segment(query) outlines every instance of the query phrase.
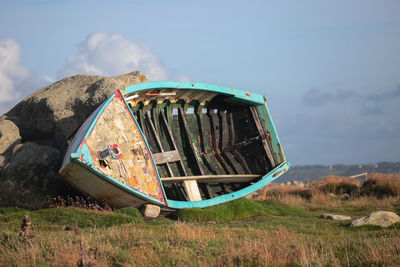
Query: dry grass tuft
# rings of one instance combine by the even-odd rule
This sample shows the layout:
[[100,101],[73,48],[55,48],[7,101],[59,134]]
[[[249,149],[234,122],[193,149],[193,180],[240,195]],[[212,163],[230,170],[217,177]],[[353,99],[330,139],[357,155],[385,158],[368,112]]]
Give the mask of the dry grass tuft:
[[48,197],[48,203],[49,207],[53,208],[60,207],[71,207],[90,210],[107,211],[112,211],[111,207],[107,204],[107,201],[99,202],[95,200],[88,197],[81,197],[77,196],[73,198],[73,197],[68,196],[66,197],[60,196],[52,198]]
[[[310,211],[328,209],[336,209],[340,211],[354,211],[395,210],[400,211],[400,174],[385,174],[375,173],[367,176],[366,181],[360,181],[353,178],[336,176],[328,176],[323,179],[311,182],[306,186],[274,184],[259,191],[254,199],[258,200],[275,199],[290,206],[298,208],[303,208]],[[350,198],[340,198],[344,193],[350,194]]]
[[393,196],[400,196],[400,173],[394,174],[390,174],[372,173],[374,174],[368,175],[367,180],[362,184],[361,189],[361,193],[367,195],[373,195],[378,197]]
[[176,222],[174,226],[174,232],[172,235],[176,237],[176,239],[181,240],[188,241],[190,242],[199,240],[203,239],[212,240],[216,238],[215,233],[211,228],[204,226],[199,226],[195,227],[194,224],[189,223],[177,222]]
[[332,175],[328,175],[330,176],[327,176],[321,180],[320,181],[318,185],[317,183],[317,186],[322,187],[327,184],[343,184],[341,183],[349,184],[353,184],[359,186],[361,185],[361,182],[358,180],[353,178],[338,176]]

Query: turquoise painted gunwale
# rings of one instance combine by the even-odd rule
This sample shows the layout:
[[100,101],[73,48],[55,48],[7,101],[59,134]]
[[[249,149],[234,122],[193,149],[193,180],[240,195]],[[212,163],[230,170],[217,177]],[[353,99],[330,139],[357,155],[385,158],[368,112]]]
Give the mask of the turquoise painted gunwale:
[[192,89],[209,91],[219,93],[235,96],[235,98],[256,104],[264,104],[264,96],[254,93],[242,90],[218,85],[202,83],[186,82],[162,81],[156,81],[150,82],[140,83],[128,86],[124,88],[126,96],[127,95],[143,90],[172,88],[170,89]]
[[[80,147],[75,153],[71,153],[71,160],[83,167],[96,174],[108,182],[127,192],[132,194],[141,199],[160,206],[174,209],[191,208],[202,208],[234,200],[248,195],[265,186],[280,176],[284,173],[284,169],[288,170],[290,164],[285,161],[271,171],[254,184],[235,192],[210,199],[199,201],[180,201],[167,199],[162,182],[160,184],[167,202],[167,205],[154,198],[148,196],[122,183],[92,167],[94,165],[90,153],[85,143],[80,150]],[[203,90],[230,95],[240,100],[254,104],[264,117],[264,126],[270,131],[275,153],[280,153],[278,147],[279,139],[272,120],[269,114],[268,108],[266,104],[266,98],[261,95],[237,89],[217,85],[201,83],[164,81],[166,82],[156,81],[158,82],[149,82],[136,84],[128,86],[120,90],[122,96],[126,105],[137,124],[135,117],[126,102],[124,95],[129,95],[143,90],[172,88],[170,89],[190,89]],[[90,134],[97,122],[97,118],[102,114],[105,108],[115,97],[115,92],[103,105],[92,122],[81,142]],[[83,153],[86,163],[82,162],[77,158]],[[151,150],[145,137],[144,140],[150,152]],[[161,179],[157,169],[156,169],[158,178]],[[151,154],[152,159],[155,166],[155,164],[152,153]],[[142,130],[138,127],[142,134],[144,137]]]

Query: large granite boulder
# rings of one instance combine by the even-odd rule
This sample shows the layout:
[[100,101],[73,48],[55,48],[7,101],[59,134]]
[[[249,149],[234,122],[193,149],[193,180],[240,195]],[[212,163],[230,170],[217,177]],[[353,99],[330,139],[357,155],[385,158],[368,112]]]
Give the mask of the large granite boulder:
[[48,196],[64,195],[70,192],[75,193],[72,188],[56,176],[60,167],[70,139],[89,115],[116,90],[131,84],[147,81],[145,77],[140,71],[130,73],[113,77],[107,77],[83,75],[78,75],[66,78],[51,85],[41,89],[27,97],[7,113],[0,117],[0,206],[14,205],[31,208],[43,207],[47,205]]
[[383,227],[387,227],[392,225],[400,221],[400,218],[396,213],[387,211],[375,211],[377,212],[373,212],[367,216],[360,218],[357,219],[352,222],[350,226],[355,226],[374,225]]

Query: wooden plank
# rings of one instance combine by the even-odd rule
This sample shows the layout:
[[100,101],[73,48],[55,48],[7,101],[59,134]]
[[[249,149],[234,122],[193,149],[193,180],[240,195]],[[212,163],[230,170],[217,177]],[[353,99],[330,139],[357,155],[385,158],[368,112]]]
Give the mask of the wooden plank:
[[180,161],[181,159],[178,150],[172,150],[174,151],[170,151],[159,153],[153,154],[153,157],[157,165],[166,163]]
[[[202,118],[203,116],[202,110],[203,106],[197,105],[194,112],[196,117],[199,131],[199,144],[201,156],[206,168],[210,171],[214,173],[215,173],[209,161],[207,160],[204,135],[204,126]],[[209,199],[215,197],[215,195],[211,187],[207,184],[202,184],[201,186],[203,190],[207,193],[207,198]]]
[[[233,116],[233,112],[230,110],[228,110],[227,117],[227,121],[229,132],[229,147],[225,148],[228,149],[233,146],[234,146],[235,142],[235,130]],[[239,164],[242,170],[242,174],[250,173],[250,171],[245,161],[243,161],[242,157],[238,156],[239,152],[226,152],[224,153],[231,154]]]
[[203,114],[202,113],[202,108],[201,106],[197,106],[194,110],[195,115],[197,120],[197,123],[199,131],[199,142],[200,152],[202,155],[205,154],[205,150],[204,135],[203,125],[202,118]]
[[[187,137],[190,144],[190,146],[194,155],[195,161],[201,174],[204,174],[204,171],[200,162],[200,156],[196,146],[195,145],[192,140],[191,137],[190,133],[188,129],[188,125],[185,117],[184,112],[182,107],[179,107],[179,113],[182,120]],[[189,201],[197,201],[201,200],[201,197],[199,189],[196,181],[193,181],[187,180],[183,182],[185,188],[188,195]]]
[[147,112],[145,113],[148,121],[150,125],[150,128],[151,132],[155,138],[156,143],[161,152],[164,152],[164,150],[161,144],[161,142],[159,138],[153,122],[151,117],[149,113],[150,112]]
[[[159,138],[157,134],[157,132],[149,114],[146,111],[146,115],[154,135],[155,135],[156,141],[157,144],[160,149],[161,153],[157,153],[153,154],[153,157],[157,165],[163,164],[162,162],[164,159],[159,159],[163,157],[160,155],[165,155],[165,159],[167,156],[174,158],[177,161],[181,163],[181,159],[178,150],[176,150],[176,146],[173,139],[171,143],[175,144],[174,145],[175,150],[171,151],[173,153],[165,152],[160,139]],[[186,199],[185,194],[185,193],[180,190],[177,185],[174,185],[175,189],[176,190],[178,195],[180,195],[182,199]],[[170,165],[169,162],[172,162],[172,160],[168,162],[163,162],[166,163],[167,169],[171,177],[174,177],[174,174]],[[172,134],[169,127],[167,122],[165,122],[170,134],[171,134]],[[165,115],[161,110],[162,118],[165,119]],[[186,175],[186,171],[183,166],[184,165],[181,166],[183,170],[185,175]],[[145,122],[144,122],[142,118],[143,126]],[[142,114],[143,113],[140,109],[140,113]],[[173,138],[172,135],[171,136],[172,140]],[[140,117],[143,118],[143,115]],[[174,153],[177,152],[177,154]],[[153,115],[154,117],[154,112]],[[166,153],[168,154],[163,154]]]
[[200,155],[196,146],[193,142],[192,138],[188,129],[188,124],[186,120],[184,112],[182,107],[179,107],[179,113],[183,123],[185,132],[187,136],[190,146],[194,155],[194,158],[199,170],[202,175],[204,174],[204,171],[201,163],[201,159]]
[[[150,116],[148,112],[146,112],[147,117],[154,135],[155,136],[156,142],[158,146],[160,149],[161,153],[159,153],[159,154],[163,154],[164,150],[160,140],[158,136],[157,132]],[[172,178],[174,175],[170,166],[167,162],[164,163],[167,163],[167,168],[169,173]],[[158,154],[156,154],[153,154],[153,158],[156,155]],[[157,161],[156,160],[156,164],[163,164],[161,163],[157,163]]]
[[[224,172],[226,173],[224,174],[229,174],[229,172],[226,167],[224,162],[218,152],[219,152],[218,140],[217,139],[219,136],[218,126],[216,122],[215,121],[215,116],[214,112],[211,108],[207,108],[207,117],[209,118],[210,128],[211,136],[210,134],[212,153],[215,158],[217,163],[220,168],[219,171]],[[221,191],[225,192],[225,188],[224,184],[220,184]]]
[[195,180],[185,180],[183,182],[189,201],[200,201],[202,200],[198,186],[197,181]]
[[207,131],[205,130],[206,124],[205,126],[204,115],[202,112],[202,107],[198,105],[195,109],[195,113],[197,121],[197,123],[199,131],[199,140],[200,154],[204,163],[209,170],[211,172],[215,174],[216,173],[215,167],[211,166],[215,164],[211,164],[214,159],[211,158],[211,148],[209,144],[209,140],[207,137]]
[[[173,134],[166,118],[164,112],[161,112],[161,117],[163,122],[167,129],[168,137],[169,137],[174,149],[178,151],[177,148],[177,147]],[[187,176],[187,172],[181,159],[181,156],[178,162],[181,168],[184,173],[185,176]],[[168,105],[167,107],[167,113],[168,111]]]
[[151,113],[154,123],[154,125],[156,133],[160,135],[161,133],[161,129],[159,123],[159,117],[161,110],[161,105],[157,104],[156,103],[153,107],[152,111],[151,109]]
[[228,113],[228,119],[229,117],[228,123],[228,127],[230,131],[229,132],[229,144],[231,147],[234,143],[235,145],[235,130],[234,125],[233,114],[230,110]]
[[259,135],[257,136],[244,141],[231,145],[231,146],[224,149],[224,152],[228,152],[239,149],[240,148],[251,144],[261,139],[261,136]]
[[207,110],[207,114],[210,120],[211,138],[212,148],[213,154],[219,164],[218,165],[222,167],[222,168],[226,174],[230,174],[231,173],[227,167],[227,164],[223,158],[221,157],[219,148],[220,146],[220,127],[219,122],[218,115],[214,113],[214,109],[208,108]]
[[207,166],[208,163],[208,169],[214,174],[226,174],[222,167],[216,159],[213,152],[212,141],[212,134],[211,123],[209,120],[209,116],[207,116],[202,112],[204,108],[198,108],[196,115],[198,119],[199,128],[201,128],[200,136],[201,136],[200,140],[202,145],[200,146],[202,151],[201,151],[204,162]]
[[254,174],[241,174],[237,175],[209,175],[195,176],[173,177],[165,177],[161,178],[161,181],[165,183],[179,182],[183,182],[189,180],[196,180],[197,182],[204,183],[240,183],[249,182],[255,179],[260,177],[260,175]]
[[196,90],[190,91],[192,90],[189,90],[179,98],[183,99],[186,103],[190,103],[198,93]]
[[146,127],[144,121],[144,117],[142,109],[139,109],[138,114],[139,112],[138,117],[139,120],[138,121],[142,130],[143,134],[147,135],[146,134]]
[[232,153],[232,154],[237,160],[242,167],[244,171],[244,173],[251,173],[250,169],[247,164],[244,158],[243,157],[238,151],[233,150],[228,153]]
[[[166,104],[164,111],[160,108],[161,119],[164,123],[167,129],[167,137],[169,134],[169,138],[171,142],[173,147],[177,153],[175,156],[177,158],[176,162],[177,161],[183,171],[184,175],[187,175],[186,171],[181,160],[181,158],[173,137],[171,130],[167,121],[166,120],[164,112],[169,112],[171,115],[171,109],[170,105]],[[187,194],[178,184],[174,184],[173,187],[174,187],[177,194],[182,200],[188,199]],[[171,170],[171,177],[175,176],[174,175],[172,171],[169,164],[167,163],[168,168],[170,168]],[[162,107],[159,104],[158,107]],[[160,125],[160,129],[161,131],[161,127]],[[157,117],[160,118],[160,116]]]
[[211,101],[217,94],[218,96],[218,93],[209,93],[209,92],[203,96],[199,97],[198,100],[199,101],[201,105],[203,105],[207,102]]
[[262,143],[265,150],[267,154],[267,156],[273,168],[276,164],[275,161],[273,157],[272,152],[267,140],[266,139],[266,133],[261,123],[257,110],[255,106],[250,106],[250,110],[257,128],[261,137]]
[[229,138],[228,125],[226,115],[224,112],[225,111],[221,109],[219,110],[218,111],[219,124],[220,132],[220,140],[219,147],[220,151],[222,151],[228,146]]
[[[186,192],[187,198],[190,201],[202,201],[199,189],[196,181],[192,181],[188,180],[187,181],[183,181],[183,185]],[[162,120],[166,126],[168,135],[175,150],[176,151],[178,151],[179,158],[178,162],[180,166],[183,171],[185,176],[187,176],[187,172],[182,161],[178,150],[177,150],[177,146],[171,129],[165,116],[164,112],[161,112],[161,116]],[[170,105],[166,106],[166,111],[170,113],[167,114],[171,114],[170,111]],[[170,118],[169,123],[171,120]]]
[[235,174],[239,174],[240,165],[238,163],[232,155],[228,153],[225,153],[224,150],[228,145],[230,140],[229,139],[229,129],[227,119],[227,115],[224,110],[223,111],[222,109],[218,111],[218,115],[220,122],[220,130],[221,128],[220,135],[220,141],[221,139],[220,146],[220,151],[221,155]]

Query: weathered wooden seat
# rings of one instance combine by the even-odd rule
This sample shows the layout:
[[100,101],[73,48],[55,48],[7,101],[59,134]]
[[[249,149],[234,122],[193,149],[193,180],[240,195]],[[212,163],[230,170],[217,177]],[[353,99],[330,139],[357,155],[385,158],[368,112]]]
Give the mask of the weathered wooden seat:
[[[158,153],[153,154],[153,156],[154,160],[157,165],[163,164],[167,164],[173,162],[179,162],[185,172],[186,173],[178,150],[174,150],[170,151]],[[183,182],[189,201],[198,201],[202,200],[200,192],[197,183],[195,179],[189,179],[180,180]],[[186,177],[196,177],[194,176],[183,176]],[[171,170],[170,173],[172,176],[173,174]],[[171,177],[168,178],[176,178],[173,176]]]
[[153,154],[153,156],[154,160],[157,165],[167,163],[179,161],[181,160],[180,154],[179,154],[178,150],[172,150],[174,151],[170,151],[159,153],[157,153]]
[[199,183],[244,183],[249,182],[259,177],[260,177],[260,175],[254,174],[239,174],[237,175],[206,175],[192,176],[170,177],[165,177],[161,178],[161,181],[165,183],[184,182],[182,181],[194,180],[198,182]]

